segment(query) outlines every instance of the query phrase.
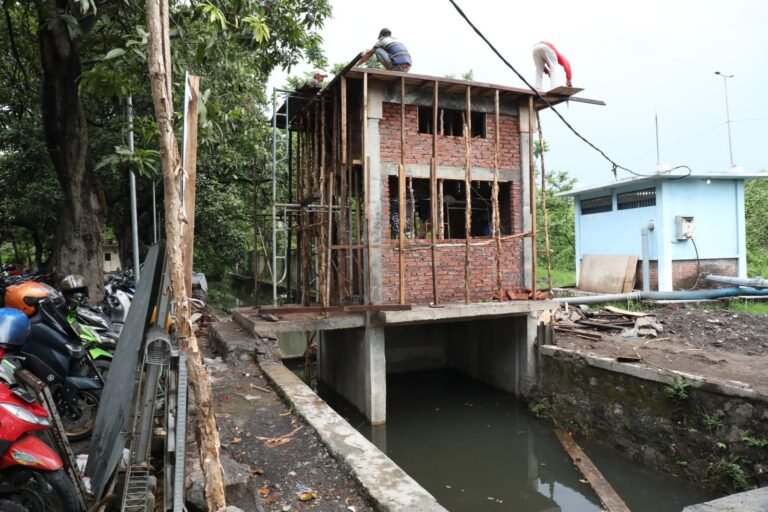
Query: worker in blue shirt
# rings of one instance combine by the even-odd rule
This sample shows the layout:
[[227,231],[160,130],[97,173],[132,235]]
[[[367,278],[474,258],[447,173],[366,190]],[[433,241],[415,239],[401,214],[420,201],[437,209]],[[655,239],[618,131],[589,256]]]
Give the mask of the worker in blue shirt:
[[360,66],[364,63],[375,53],[377,60],[388,70],[407,72],[411,69],[412,61],[411,56],[404,44],[391,36],[391,31],[384,27],[380,32],[379,37],[373,47],[365,53],[357,65]]

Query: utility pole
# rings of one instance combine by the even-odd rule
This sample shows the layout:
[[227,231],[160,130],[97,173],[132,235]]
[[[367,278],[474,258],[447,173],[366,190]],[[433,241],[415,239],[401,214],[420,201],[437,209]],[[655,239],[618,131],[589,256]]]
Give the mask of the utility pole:
[[[134,272],[136,283],[140,277],[140,264],[138,236],[137,209],[136,178],[132,167],[129,171],[130,200],[131,216],[132,238],[132,247]],[[127,96],[127,117],[129,126],[128,139],[128,147],[132,154],[134,150],[133,111],[132,94]]]
[[730,167],[733,168],[734,166],[733,152],[732,147],[731,126],[731,122],[730,118],[728,97],[727,80],[728,78],[732,78],[736,75],[728,75],[723,73],[719,71],[715,71],[715,74],[722,77],[724,86],[725,98],[727,125],[728,140],[730,161]]

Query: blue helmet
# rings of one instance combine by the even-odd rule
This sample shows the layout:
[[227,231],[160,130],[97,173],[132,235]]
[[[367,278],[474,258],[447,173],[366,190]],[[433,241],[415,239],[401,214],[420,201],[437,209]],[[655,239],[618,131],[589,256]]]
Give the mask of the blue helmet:
[[26,341],[30,331],[30,322],[26,315],[18,309],[10,308],[0,308],[0,346],[7,347],[21,347]]

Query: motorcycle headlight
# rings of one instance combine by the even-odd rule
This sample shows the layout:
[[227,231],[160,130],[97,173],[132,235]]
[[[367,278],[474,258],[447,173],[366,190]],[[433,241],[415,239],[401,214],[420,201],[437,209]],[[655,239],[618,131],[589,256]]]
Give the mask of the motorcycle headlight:
[[17,418],[28,423],[33,424],[50,427],[50,423],[48,418],[34,415],[23,407],[8,403],[0,403],[0,406],[8,412]]

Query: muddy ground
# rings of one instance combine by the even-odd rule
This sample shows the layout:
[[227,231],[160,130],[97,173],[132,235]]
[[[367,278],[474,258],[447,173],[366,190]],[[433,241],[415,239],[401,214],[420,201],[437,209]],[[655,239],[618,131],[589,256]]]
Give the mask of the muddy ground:
[[[585,350],[602,356],[640,358],[641,362],[631,362],[626,364],[640,364],[661,369],[674,370],[732,382],[737,385],[745,384],[767,394],[768,392],[768,315],[749,314],[728,310],[718,303],[703,305],[658,305],[646,311],[654,315],[663,327],[657,338],[627,338],[602,331],[601,341],[587,340],[567,333],[555,333],[555,341],[558,346]],[[596,306],[593,310],[601,309]]]
[[362,512],[374,510],[361,491],[336,460],[332,458],[313,430],[302,422],[279,397],[255,362],[247,359],[221,362],[207,345],[207,329],[204,325],[199,332],[213,386],[217,422],[223,454],[246,466],[253,476],[255,486],[256,502],[250,507],[242,507],[245,511],[286,511]]

